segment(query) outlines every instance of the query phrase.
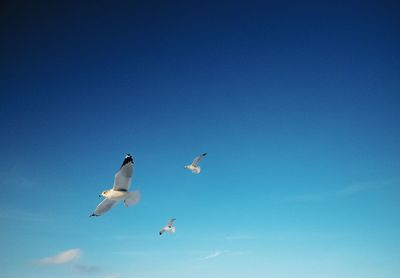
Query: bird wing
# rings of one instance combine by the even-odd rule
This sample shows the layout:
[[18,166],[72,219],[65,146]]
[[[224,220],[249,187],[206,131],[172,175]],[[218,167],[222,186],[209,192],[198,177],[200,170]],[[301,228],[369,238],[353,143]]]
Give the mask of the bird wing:
[[94,212],[91,216],[99,216],[110,210],[118,201],[112,200],[110,200],[106,198],[97,206]]
[[177,218],[172,218],[174,219],[170,219],[167,224],[168,227],[172,227],[173,224],[176,219]]
[[120,191],[127,191],[129,188],[132,179],[133,173],[133,168],[134,163],[133,159],[131,155],[127,154],[124,160],[120,169],[115,175],[113,190]]
[[191,165],[196,166],[197,166],[197,165],[201,160],[203,157],[207,155],[207,153],[204,153],[196,157],[193,161]]

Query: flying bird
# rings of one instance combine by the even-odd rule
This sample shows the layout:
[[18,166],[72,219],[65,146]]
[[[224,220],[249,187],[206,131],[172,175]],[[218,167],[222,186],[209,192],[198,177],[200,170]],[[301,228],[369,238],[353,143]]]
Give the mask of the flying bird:
[[159,233],[161,235],[165,232],[171,233],[175,233],[176,229],[176,228],[172,226],[174,222],[177,219],[173,218],[169,220],[166,226],[161,229]]
[[192,164],[184,166],[184,168],[192,171],[192,173],[199,174],[201,170],[200,166],[198,166],[199,162],[201,161],[203,157],[207,155],[207,153],[204,153],[198,156],[193,160]]
[[126,207],[133,205],[139,202],[140,198],[140,191],[129,192],[128,190],[132,179],[134,166],[134,162],[132,156],[128,153],[125,158],[119,171],[115,175],[113,188],[102,192],[99,196],[100,197],[102,196],[106,198],[97,206],[95,210],[90,216],[99,216],[110,210],[116,203],[123,200]]

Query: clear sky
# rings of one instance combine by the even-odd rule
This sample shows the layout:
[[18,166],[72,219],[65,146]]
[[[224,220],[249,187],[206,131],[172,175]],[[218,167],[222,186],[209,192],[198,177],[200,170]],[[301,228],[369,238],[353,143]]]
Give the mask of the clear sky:
[[[0,277],[15,278],[91,277],[96,278],[226,277],[283,278],[400,278],[400,56],[400,28],[399,5],[393,1],[232,1],[84,1],[80,4],[69,1],[7,1],[1,6],[0,119],[1,128],[0,145]],[[139,205],[127,209],[121,204],[101,217],[88,218],[100,201],[98,193],[112,187],[114,176],[127,152],[133,154],[136,162],[132,188],[143,192]],[[182,167],[202,152],[208,152],[199,175],[192,174]],[[176,218],[177,233],[159,236],[158,232],[172,216]]]

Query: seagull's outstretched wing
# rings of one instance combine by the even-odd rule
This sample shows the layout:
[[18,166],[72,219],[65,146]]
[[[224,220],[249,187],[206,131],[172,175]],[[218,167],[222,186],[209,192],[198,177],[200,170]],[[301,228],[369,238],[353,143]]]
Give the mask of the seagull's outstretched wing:
[[120,191],[127,191],[129,188],[132,179],[133,173],[133,168],[134,162],[132,156],[129,154],[127,154],[124,160],[120,169],[115,175],[113,190]]
[[118,201],[106,199],[104,199],[96,208],[92,215],[89,216],[99,216],[110,210]]
[[201,160],[203,157],[207,155],[207,153],[204,153],[196,157],[193,161],[191,165],[196,166],[197,166],[197,165]]
[[172,218],[174,219],[170,219],[167,224],[168,227],[172,227],[173,224],[176,219],[177,218]]

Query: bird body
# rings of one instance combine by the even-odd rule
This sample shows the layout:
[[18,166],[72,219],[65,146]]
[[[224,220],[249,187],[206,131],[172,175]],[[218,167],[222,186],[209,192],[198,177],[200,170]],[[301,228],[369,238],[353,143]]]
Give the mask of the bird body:
[[193,172],[191,173],[198,174],[202,171],[201,170],[200,166],[198,166],[198,164],[203,158],[203,157],[207,155],[207,153],[204,153],[198,156],[193,160],[192,164],[184,166],[184,168],[189,170]]
[[123,200],[126,207],[137,203],[140,199],[140,191],[129,192],[128,189],[129,189],[133,174],[133,168],[134,162],[132,156],[128,153],[125,158],[119,171],[115,175],[113,188],[108,190],[103,191],[100,195],[106,198],[97,206],[95,210],[90,216],[99,216],[103,214],[109,210],[118,202]]
[[173,222],[177,219],[173,218],[168,221],[167,225],[160,230],[159,235],[161,235],[165,232],[171,233],[175,233],[176,229],[173,225]]
[[124,200],[129,194],[129,192],[125,191],[118,191],[111,189],[108,190],[103,192],[102,192],[101,196],[102,196],[110,200],[121,201],[119,200]]
[[198,174],[202,171],[201,170],[200,166],[188,165],[186,166],[185,167],[185,168],[191,171],[192,171],[192,173]]

